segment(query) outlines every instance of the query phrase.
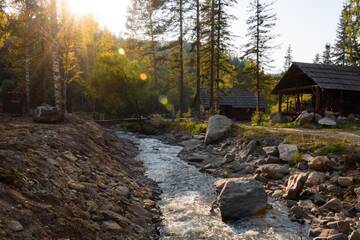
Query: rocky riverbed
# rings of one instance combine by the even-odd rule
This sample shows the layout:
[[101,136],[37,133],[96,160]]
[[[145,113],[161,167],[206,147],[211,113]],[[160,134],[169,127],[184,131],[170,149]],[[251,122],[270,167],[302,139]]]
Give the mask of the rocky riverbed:
[[160,212],[156,205],[157,197],[159,193],[154,182],[144,176],[144,167],[142,163],[133,159],[137,153],[136,147],[127,140],[120,140],[104,130],[95,123],[71,117],[63,124],[54,125],[34,124],[30,119],[20,118],[2,118],[0,120],[0,239],[30,239],[120,239],[154,239],[158,238],[157,227],[160,220]]
[[204,144],[205,135],[189,136],[175,135],[167,135],[167,141],[178,144],[184,147],[183,151],[179,154],[180,158],[197,167],[202,171],[217,177],[226,178],[253,177],[265,185],[268,196],[281,200],[288,206],[289,218],[293,221],[301,223],[307,223],[311,225],[309,236],[317,240],[328,239],[346,239],[353,240],[360,239],[360,171],[356,161],[348,161],[350,153],[343,155],[331,154],[327,156],[316,156],[310,151],[299,148],[295,145],[282,144],[282,139],[270,137],[260,137],[256,139],[246,139],[235,137],[209,145]]

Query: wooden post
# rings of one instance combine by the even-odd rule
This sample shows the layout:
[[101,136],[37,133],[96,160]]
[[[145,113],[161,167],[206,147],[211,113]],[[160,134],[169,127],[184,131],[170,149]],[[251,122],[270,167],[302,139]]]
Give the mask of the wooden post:
[[321,91],[320,87],[316,86],[318,87],[315,87],[315,112],[317,113],[321,113]]
[[278,101],[279,106],[277,107],[279,107],[278,110],[281,114],[282,110],[282,105],[283,95],[280,91],[279,93],[279,101],[278,99],[279,103]]

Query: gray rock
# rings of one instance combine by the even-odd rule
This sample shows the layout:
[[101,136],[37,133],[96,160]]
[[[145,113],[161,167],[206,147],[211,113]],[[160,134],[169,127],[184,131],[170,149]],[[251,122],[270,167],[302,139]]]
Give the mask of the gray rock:
[[293,175],[289,178],[285,192],[286,192],[284,196],[286,199],[293,200],[297,200],[300,194],[303,189],[307,179],[307,174],[296,174],[298,175]]
[[278,150],[279,149],[275,146],[269,146],[267,147],[263,147],[263,151],[264,151],[266,155],[273,156],[277,157],[279,153]]
[[360,240],[360,233],[358,231],[354,231],[349,235],[348,240]]
[[308,218],[308,214],[306,210],[306,209],[303,208],[299,206],[293,206],[290,210],[290,214],[296,218],[297,219],[301,219]]
[[326,224],[328,228],[335,229],[339,231],[341,233],[348,234],[352,233],[351,232],[350,222],[345,220],[342,220],[338,221],[330,222]]
[[63,153],[64,157],[68,159],[69,160],[74,162],[78,160],[78,158],[71,152],[68,151]]
[[114,231],[121,231],[122,229],[122,227],[120,225],[113,221],[107,221],[103,222],[103,227],[109,230]]
[[326,126],[335,126],[337,125],[336,121],[331,118],[327,117],[323,117],[325,118],[320,119],[318,122],[319,125]]
[[342,187],[348,187],[352,185],[353,183],[353,178],[351,177],[338,177],[337,182],[338,180],[338,184]]
[[324,204],[323,208],[329,209],[335,211],[339,211],[342,207],[342,202],[338,199],[336,198],[332,198],[332,199],[328,201],[328,202]]
[[275,112],[277,113],[272,113],[270,117],[271,118],[271,122],[274,123],[282,123],[284,121],[283,114],[280,112]]
[[281,162],[281,161],[278,157],[269,155],[269,156],[266,157],[265,162],[267,164],[280,164]]
[[360,197],[360,186],[359,188],[355,188],[354,191],[355,194],[359,197]]
[[306,124],[312,123],[314,119],[315,115],[314,113],[310,113],[306,111],[304,111],[297,117],[296,121],[298,121],[301,126],[305,125]]
[[278,147],[280,158],[281,160],[286,161],[292,161],[295,154],[299,153],[298,148],[296,145],[288,144],[280,144]]
[[237,154],[235,158],[241,161],[246,161],[250,154],[252,154],[254,152],[258,144],[258,141],[254,140],[252,140]]
[[63,118],[56,108],[56,107],[49,105],[46,104],[35,108],[33,116],[33,121],[37,123],[45,123],[49,124],[58,123],[64,120]]
[[201,140],[194,138],[195,139],[191,139],[183,141],[178,144],[181,146],[183,146],[185,151],[192,151],[200,146],[201,146],[202,142]]
[[221,115],[215,115],[209,118],[208,126],[205,138],[205,143],[208,144],[221,140],[225,135],[227,131],[229,131],[233,123],[230,119],[225,116]]
[[254,215],[266,209],[267,205],[267,196],[264,188],[262,184],[254,179],[248,178],[237,178],[233,179],[218,180],[215,185],[219,194],[217,199],[221,214],[224,221],[232,220],[236,220],[245,217]]
[[333,162],[326,156],[318,156],[311,159],[308,164],[310,169],[317,171],[325,172],[331,170],[334,166],[333,167]]
[[23,225],[18,221],[16,220],[12,220],[8,222],[8,225],[9,229],[10,229],[15,232],[19,232],[24,230],[24,229]]
[[314,186],[324,183],[325,179],[325,174],[320,172],[314,171],[315,172],[311,172],[308,176],[306,183],[306,185],[312,187],[310,186]]
[[264,176],[271,179],[277,180],[281,179],[285,176],[289,174],[289,167],[285,165],[273,164],[267,164],[258,168],[258,171]]

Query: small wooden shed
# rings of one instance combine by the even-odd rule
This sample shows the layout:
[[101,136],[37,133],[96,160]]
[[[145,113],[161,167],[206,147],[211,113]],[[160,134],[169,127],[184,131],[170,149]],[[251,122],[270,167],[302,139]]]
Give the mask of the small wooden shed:
[[[218,98],[215,102],[219,109],[221,114],[225,115],[230,118],[238,120],[250,120],[253,114],[256,110],[257,98],[255,94],[249,90],[247,90],[236,88],[229,88],[227,89],[220,89]],[[200,97],[201,105],[204,110],[208,110],[210,107],[210,99],[209,95],[206,90],[202,89]],[[266,101],[262,96],[260,99],[260,110],[265,112],[266,108]]]
[[[360,113],[360,68],[358,67],[318,64],[294,62],[271,93],[279,95],[279,112],[282,112],[283,96],[295,96],[296,101],[296,111],[309,110],[322,114],[326,110],[335,112],[339,112],[343,114],[354,113]],[[302,96],[309,93],[312,97],[312,104],[311,109],[304,109],[302,102]]]

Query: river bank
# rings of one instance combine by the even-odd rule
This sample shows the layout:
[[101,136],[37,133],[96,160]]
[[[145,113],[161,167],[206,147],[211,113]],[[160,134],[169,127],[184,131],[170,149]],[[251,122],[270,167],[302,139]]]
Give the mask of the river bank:
[[278,146],[285,140],[281,137],[269,135],[245,137],[233,136],[214,144],[204,145],[205,134],[195,135],[167,135],[167,141],[185,147],[178,155],[181,159],[195,166],[201,171],[220,178],[253,177],[265,185],[268,196],[281,200],[288,206],[289,217],[292,221],[311,224],[311,228],[308,235],[315,239],[348,239],[352,240],[359,239],[360,227],[360,172],[356,160],[349,157],[356,155],[355,152],[331,153],[316,157],[315,153],[303,148],[299,147],[296,158],[285,161],[279,155]]
[[159,193],[155,183],[144,176],[144,167],[142,163],[133,159],[139,151],[130,141],[117,138],[93,122],[71,117],[63,124],[52,125],[40,124],[34,124],[31,119],[23,118],[12,118],[0,117],[0,239],[104,239],[158,239],[158,233],[157,226],[160,220],[160,213],[156,203]]

